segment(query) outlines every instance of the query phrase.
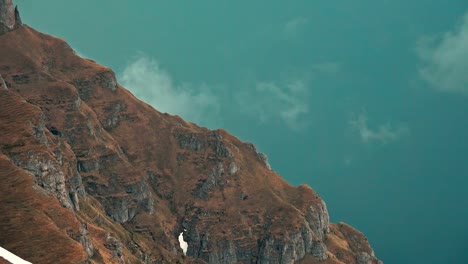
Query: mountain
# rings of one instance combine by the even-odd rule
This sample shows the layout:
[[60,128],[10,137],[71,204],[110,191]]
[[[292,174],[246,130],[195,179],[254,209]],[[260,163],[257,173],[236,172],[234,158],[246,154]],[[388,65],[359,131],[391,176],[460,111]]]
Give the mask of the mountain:
[[[210,130],[185,121],[179,117],[159,112],[136,98],[118,83],[113,70],[77,55],[65,41],[39,32],[21,22],[19,13],[10,0],[0,0],[0,212],[0,246],[33,263],[360,263],[380,263],[364,235],[346,223],[330,224],[326,205],[319,195],[306,185],[293,187],[270,168],[266,155],[258,152],[255,145],[241,141],[222,129]],[[179,237],[189,245],[184,255]]]

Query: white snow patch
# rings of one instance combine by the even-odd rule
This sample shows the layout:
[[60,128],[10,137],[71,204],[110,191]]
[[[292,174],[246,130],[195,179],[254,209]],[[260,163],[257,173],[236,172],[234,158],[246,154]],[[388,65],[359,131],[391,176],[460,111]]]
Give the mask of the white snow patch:
[[31,264],[33,263],[24,260],[17,256],[5,249],[1,247],[0,248],[0,257],[1,257],[14,264]]
[[[178,239],[179,241],[180,246],[183,251],[183,252],[185,256],[188,248],[188,243],[184,240],[183,236],[183,232],[182,231],[179,235]],[[186,231],[185,229],[184,231]]]

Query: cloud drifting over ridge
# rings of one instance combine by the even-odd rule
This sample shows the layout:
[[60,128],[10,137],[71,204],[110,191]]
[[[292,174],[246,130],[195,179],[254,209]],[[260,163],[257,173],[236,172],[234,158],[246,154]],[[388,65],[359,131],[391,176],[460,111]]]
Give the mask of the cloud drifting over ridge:
[[419,69],[419,73],[422,79],[441,91],[460,93],[468,96],[468,12],[466,12],[460,25],[453,31],[447,32],[440,37],[421,38],[417,47],[417,52],[424,66]]
[[119,80],[123,86],[130,90],[136,97],[151,105],[159,111],[179,115],[189,121],[213,128],[223,126],[222,122],[230,114],[248,116],[263,123],[283,123],[288,128],[296,130],[304,127],[303,117],[309,110],[307,99],[309,94],[304,80],[297,80],[286,82],[264,81],[251,83],[243,87],[235,87],[230,95],[221,89],[213,90],[211,86],[207,85],[180,84],[174,81],[170,74],[161,67],[156,60],[141,56],[128,64],[119,76]]
[[159,111],[182,116],[184,118],[192,122],[200,123],[206,126],[211,120],[216,119],[219,111],[219,98],[210,89],[207,85],[194,86],[189,84],[176,84],[169,73],[162,69],[156,60],[144,57],[140,57],[128,65],[120,76],[120,80],[123,86],[130,90],[135,96],[151,105]]
[[374,141],[384,143],[388,143],[399,139],[403,136],[409,134],[409,129],[407,126],[401,125],[393,127],[388,123],[378,126],[378,128],[372,129],[368,124],[368,118],[365,112],[361,112],[358,116],[354,116],[350,119],[349,123],[352,129],[357,130],[362,142],[365,143],[373,142]]

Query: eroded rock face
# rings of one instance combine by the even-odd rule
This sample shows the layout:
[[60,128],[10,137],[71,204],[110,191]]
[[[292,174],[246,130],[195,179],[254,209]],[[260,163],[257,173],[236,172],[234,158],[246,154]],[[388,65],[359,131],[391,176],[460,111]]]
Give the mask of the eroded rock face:
[[0,0],[0,35],[6,33],[15,29],[22,25],[22,24],[18,9],[13,5],[12,0]]
[[247,145],[256,155],[258,160],[260,160],[263,164],[264,166],[270,170],[271,170],[271,167],[268,161],[268,158],[266,154],[259,152],[258,152],[257,148],[254,144],[250,143],[247,143]]
[[300,232],[293,234],[288,234],[280,238],[275,238],[269,237],[263,240],[260,247],[258,263],[279,264],[292,264],[301,259],[308,253],[320,260],[325,260],[328,258],[327,249],[324,243],[320,241],[314,241],[312,233],[310,229],[304,228]]
[[89,257],[93,257],[95,249],[88,231],[87,228],[87,224],[85,223],[82,225],[84,226],[79,228],[79,232],[75,239],[76,240],[82,245],[88,256]]
[[44,153],[31,153],[27,156],[21,155],[13,158],[18,166],[31,173],[35,178],[36,184],[41,187],[49,193],[53,194],[65,208],[73,208],[73,205],[70,199],[65,183],[66,181],[65,176],[59,165],[56,161]]
[[[200,233],[198,230],[191,228],[187,235],[187,239],[190,245],[187,255],[205,260],[208,263],[249,263],[280,264],[291,264],[303,258],[307,254],[313,255],[316,259],[322,261],[328,259],[328,252],[325,243],[316,239],[312,229],[311,231],[306,222],[298,232],[294,233],[287,232],[281,236],[275,236],[267,234],[257,240],[257,243],[252,243],[248,238],[232,240],[224,240],[218,241],[208,233]],[[184,225],[190,228],[190,224]]]
[[314,232],[320,240],[325,240],[326,235],[329,231],[329,217],[327,208],[324,201],[320,200],[318,204],[310,206],[307,211],[306,215],[306,219],[310,227]]
[[111,251],[112,255],[112,257],[118,260],[118,263],[125,263],[125,262],[123,258],[123,246],[121,242],[117,239],[114,237],[112,237],[109,233],[105,235],[105,247]]
[[222,163],[218,163],[211,171],[208,176],[206,180],[205,180],[196,188],[195,192],[196,196],[202,199],[208,199],[210,191],[216,188],[220,188],[221,186],[225,181],[226,180],[222,177],[226,174],[225,173]]
[[184,134],[180,133],[176,133],[174,135],[177,139],[181,148],[186,149],[190,149],[196,151],[200,151],[208,147],[213,151],[215,156],[219,158],[233,158],[233,155],[231,151],[222,139],[222,135],[217,131],[213,131],[206,135],[192,133]]

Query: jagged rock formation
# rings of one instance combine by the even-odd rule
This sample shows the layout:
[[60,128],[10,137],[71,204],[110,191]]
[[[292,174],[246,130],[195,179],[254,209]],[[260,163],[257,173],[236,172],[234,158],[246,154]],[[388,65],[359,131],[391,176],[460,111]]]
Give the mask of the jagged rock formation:
[[[223,130],[212,131],[187,122],[176,116],[161,113],[140,101],[118,84],[112,70],[80,57],[62,40],[38,32],[27,26],[17,27],[19,19],[11,20],[11,1],[1,1],[1,22],[9,29],[0,36],[0,72],[5,88],[0,90],[0,245],[34,263],[379,263],[366,239],[361,233],[344,223],[331,224],[325,202],[307,185],[292,187],[271,169],[265,155],[258,152],[253,144],[242,142]],[[189,246],[185,257],[177,238],[181,232]]]
[[13,6],[12,0],[0,0],[0,35],[13,30],[16,29],[22,25],[22,23],[18,9],[18,8]]

